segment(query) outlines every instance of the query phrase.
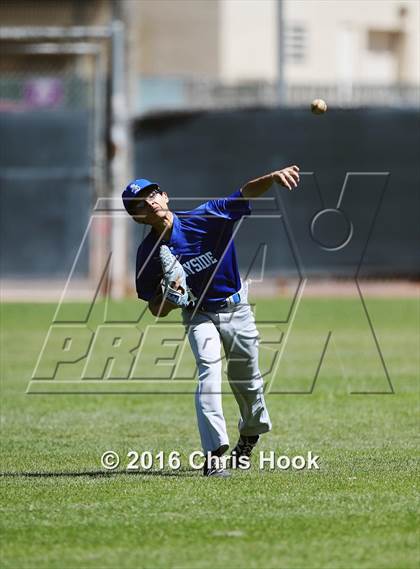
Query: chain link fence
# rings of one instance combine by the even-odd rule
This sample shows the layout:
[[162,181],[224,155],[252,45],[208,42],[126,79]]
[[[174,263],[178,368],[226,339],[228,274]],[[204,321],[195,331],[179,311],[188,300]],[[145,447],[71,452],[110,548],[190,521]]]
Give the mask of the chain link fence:
[[[89,216],[97,196],[103,189],[105,174],[105,147],[106,103],[105,99],[106,71],[104,50],[96,43],[85,41],[55,41],[47,36],[32,38],[28,36],[2,42],[0,93],[1,150],[0,157],[0,198],[1,220],[0,237],[3,244],[1,252],[1,279],[42,278],[62,278],[68,275],[89,220]],[[78,263],[78,277],[88,277],[91,269],[91,253],[87,247]],[[20,33],[25,36],[23,28]]]

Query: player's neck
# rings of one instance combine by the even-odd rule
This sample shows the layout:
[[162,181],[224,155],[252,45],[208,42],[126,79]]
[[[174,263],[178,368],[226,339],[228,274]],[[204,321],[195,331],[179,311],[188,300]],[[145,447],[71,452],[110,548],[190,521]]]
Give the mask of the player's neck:
[[152,225],[154,232],[160,237],[161,235],[164,240],[169,240],[171,236],[173,224],[173,214],[169,209],[164,218],[160,218],[156,223]]

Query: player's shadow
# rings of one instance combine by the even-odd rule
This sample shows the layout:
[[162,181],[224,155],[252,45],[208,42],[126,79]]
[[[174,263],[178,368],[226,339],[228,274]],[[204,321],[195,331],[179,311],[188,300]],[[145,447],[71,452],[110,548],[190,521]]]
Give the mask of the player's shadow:
[[145,476],[168,477],[189,477],[201,474],[201,470],[187,469],[181,469],[177,470],[155,470],[133,471],[125,471],[121,470],[111,471],[105,471],[101,470],[93,471],[64,471],[42,472],[6,472],[0,473],[0,478],[40,478],[83,477],[100,478],[120,476]]

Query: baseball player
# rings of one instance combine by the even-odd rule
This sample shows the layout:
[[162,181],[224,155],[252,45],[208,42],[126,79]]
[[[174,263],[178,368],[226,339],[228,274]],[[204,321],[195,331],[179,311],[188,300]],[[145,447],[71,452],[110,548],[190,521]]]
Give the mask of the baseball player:
[[229,442],[222,406],[221,388],[222,372],[221,344],[226,354],[228,379],[239,408],[239,439],[232,453],[236,458],[249,457],[260,436],[272,428],[263,393],[263,382],[258,364],[258,334],[254,317],[247,298],[247,283],[241,280],[232,235],[235,222],[251,213],[250,200],[260,197],[276,182],[290,190],[296,188],[299,182],[299,167],[290,166],[250,181],[227,198],[210,200],[189,211],[170,211],[168,194],[156,183],[145,179],[138,179],[129,184],[123,193],[123,202],[126,209],[136,222],[152,226],[151,230],[138,248],[136,267],[136,286],[138,297],[146,301],[152,314],[157,317],[164,317],[172,310],[181,309],[183,321],[198,369],[198,382],[195,399],[197,418],[202,447],[206,458],[203,470],[205,476],[226,477],[230,474],[218,459],[228,450]]

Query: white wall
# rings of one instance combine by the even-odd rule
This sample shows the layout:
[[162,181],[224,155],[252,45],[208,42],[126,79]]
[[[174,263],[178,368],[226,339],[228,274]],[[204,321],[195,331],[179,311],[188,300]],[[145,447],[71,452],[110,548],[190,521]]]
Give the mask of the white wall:
[[135,42],[135,65],[137,71],[144,74],[170,76],[179,75],[216,76],[218,72],[218,4],[213,0],[132,0],[135,4],[135,10],[132,10]]
[[272,81],[277,78],[277,0],[219,0],[219,18],[220,24],[219,47],[219,77],[227,83],[244,80],[263,80]]

